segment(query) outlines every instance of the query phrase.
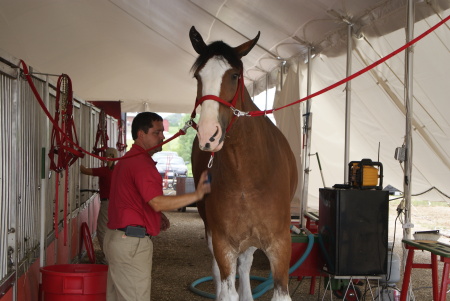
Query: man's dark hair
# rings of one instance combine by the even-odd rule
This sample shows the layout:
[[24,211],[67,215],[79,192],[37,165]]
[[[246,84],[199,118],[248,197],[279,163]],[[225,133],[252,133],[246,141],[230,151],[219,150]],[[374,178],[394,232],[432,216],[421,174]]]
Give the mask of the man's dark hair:
[[153,121],[163,121],[162,117],[159,115],[155,113],[151,112],[143,112],[136,115],[137,116],[133,119],[132,126],[132,136],[133,140],[136,140],[138,136],[138,134],[137,134],[139,130],[143,130],[145,134],[146,133],[147,133],[150,128],[153,127]]

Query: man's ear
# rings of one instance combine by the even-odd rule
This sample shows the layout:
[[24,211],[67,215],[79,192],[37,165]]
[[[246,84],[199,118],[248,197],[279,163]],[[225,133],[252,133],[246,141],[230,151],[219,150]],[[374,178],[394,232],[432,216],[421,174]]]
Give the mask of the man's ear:
[[143,138],[142,137],[142,136],[144,133],[145,132],[141,129],[137,131],[137,139]]

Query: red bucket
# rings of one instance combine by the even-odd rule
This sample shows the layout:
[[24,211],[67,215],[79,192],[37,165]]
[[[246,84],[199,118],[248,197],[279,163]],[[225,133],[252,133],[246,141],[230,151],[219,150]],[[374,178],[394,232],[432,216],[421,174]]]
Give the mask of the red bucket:
[[42,290],[44,301],[106,301],[106,287],[108,266],[96,264],[65,264],[63,265],[54,265],[41,268],[42,278]]

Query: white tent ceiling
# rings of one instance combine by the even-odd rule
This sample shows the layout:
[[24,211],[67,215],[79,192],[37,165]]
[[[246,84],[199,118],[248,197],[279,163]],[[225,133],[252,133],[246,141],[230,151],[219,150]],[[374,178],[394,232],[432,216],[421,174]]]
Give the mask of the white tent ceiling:
[[[306,53],[308,45],[314,45],[315,51],[334,56],[345,51],[346,24],[343,18],[355,23],[355,29],[369,36],[382,34],[404,27],[405,0],[373,0],[369,1],[353,0],[285,0],[281,1],[267,0],[214,0],[38,0],[0,0],[0,48],[31,65],[41,72],[58,74],[66,73],[73,79],[75,93],[85,100],[122,100],[124,111],[188,112],[192,110],[196,86],[189,71],[196,56],[188,37],[189,28],[194,24],[207,43],[220,39],[234,46],[256,36],[257,32],[262,31],[258,44],[244,60],[246,84],[258,79],[281,63],[276,57],[284,59]],[[417,19],[433,13],[430,5],[421,2],[417,6]],[[449,0],[437,0],[430,3],[438,10],[449,7]]]
[[[196,57],[188,36],[189,29],[193,24],[208,43],[217,40],[222,40],[235,47],[262,32],[257,45],[244,59],[246,85],[250,89],[259,91],[266,86],[266,74],[278,68],[283,60],[299,62],[303,77],[300,96],[305,96],[305,70],[304,61],[309,46],[316,55],[313,61],[312,93],[345,78],[347,21],[352,23],[354,31],[353,72],[361,69],[405,44],[406,0],[281,0],[38,0],[0,0],[0,48],[25,62],[40,72],[56,74],[66,73],[71,77],[76,95],[86,100],[122,100],[122,111],[192,112],[197,84],[189,71]],[[449,109],[450,32],[449,24],[445,24],[415,46],[414,61],[414,184],[413,193],[435,186],[445,191],[450,169],[450,125],[446,116]],[[379,141],[381,145],[380,160],[385,166],[385,184],[392,184],[402,190],[402,170],[393,157],[395,147],[402,145],[405,132],[403,93],[404,57],[403,52],[370,72],[354,80],[352,86],[352,114],[351,161],[368,157],[377,160]],[[345,92],[341,86],[313,100],[313,152],[319,152],[328,186],[343,182],[343,144]],[[449,15],[450,0],[416,1],[415,10],[416,16],[415,37]],[[311,192],[316,195],[321,179],[313,166]]]

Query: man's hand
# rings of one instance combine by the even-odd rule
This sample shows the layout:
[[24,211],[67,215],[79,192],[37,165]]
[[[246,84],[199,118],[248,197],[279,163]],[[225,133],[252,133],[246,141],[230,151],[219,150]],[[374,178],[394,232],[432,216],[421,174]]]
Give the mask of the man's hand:
[[208,180],[208,172],[206,169],[201,175],[197,186],[196,193],[198,197],[198,201],[199,200],[203,199],[204,195],[210,193],[211,189],[211,186],[209,181]]

